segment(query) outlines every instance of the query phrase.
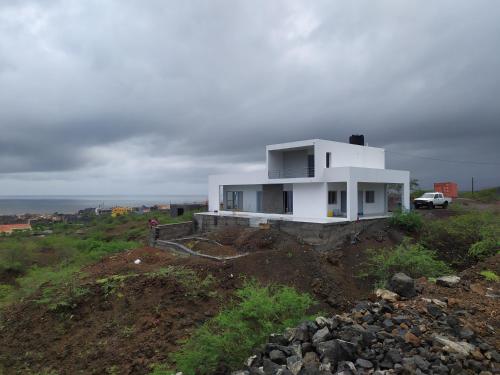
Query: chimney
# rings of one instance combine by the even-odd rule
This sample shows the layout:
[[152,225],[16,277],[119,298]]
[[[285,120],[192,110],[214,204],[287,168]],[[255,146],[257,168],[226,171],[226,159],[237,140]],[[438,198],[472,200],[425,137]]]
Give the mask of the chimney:
[[351,144],[363,146],[365,145],[364,139],[364,135],[351,135],[349,138],[349,143]]

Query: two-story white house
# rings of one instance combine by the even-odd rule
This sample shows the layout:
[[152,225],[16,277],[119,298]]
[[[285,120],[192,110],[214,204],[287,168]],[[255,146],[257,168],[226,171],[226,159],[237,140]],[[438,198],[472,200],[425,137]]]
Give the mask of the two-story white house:
[[388,215],[388,191],[394,191],[400,194],[399,201],[403,209],[409,209],[410,205],[409,185],[410,176],[408,171],[393,170],[385,169],[385,149],[370,147],[363,145],[346,143],[317,139],[292,142],[266,146],[266,169],[249,173],[213,175],[209,176],[209,212],[218,215],[238,215],[263,218],[323,223],[339,221],[352,221],[366,218],[383,217]]

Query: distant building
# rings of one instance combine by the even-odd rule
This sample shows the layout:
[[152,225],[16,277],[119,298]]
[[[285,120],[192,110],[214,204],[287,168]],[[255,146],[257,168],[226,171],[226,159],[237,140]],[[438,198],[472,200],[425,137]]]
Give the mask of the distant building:
[[15,231],[25,231],[30,230],[32,229],[30,224],[3,224],[1,225],[0,226],[0,233],[4,233],[9,234],[13,233]]

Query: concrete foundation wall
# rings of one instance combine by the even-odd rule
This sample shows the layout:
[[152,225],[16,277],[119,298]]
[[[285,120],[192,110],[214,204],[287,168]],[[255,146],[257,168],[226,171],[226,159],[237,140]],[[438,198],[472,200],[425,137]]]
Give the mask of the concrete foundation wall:
[[270,213],[283,214],[283,184],[269,184],[267,185],[263,185],[262,188],[263,193],[262,198],[262,213]]
[[193,221],[186,222],[171,224],[159,225],[151,229],[150,240],[152,246],[156,240],[170,240],[185,237],[193,234],[195,229],[195,224]]
[[250,219],[246,218],[226,216],[208,215],[198,214],[194,214],[195,227],[197,232],[206,232],[216,230],[224,227],[233,226],[237,226],[250,227]]
[[271,227],[293,236],[305,243],[312,245],[317,250],[322,251],[333,250],[351,242],[355,236],[369,227],[381,224],[387,222],[387,219],[375,219],[371,220],[364,220],[357,222],[351,222],[324,224],[275,220],[270,220]]

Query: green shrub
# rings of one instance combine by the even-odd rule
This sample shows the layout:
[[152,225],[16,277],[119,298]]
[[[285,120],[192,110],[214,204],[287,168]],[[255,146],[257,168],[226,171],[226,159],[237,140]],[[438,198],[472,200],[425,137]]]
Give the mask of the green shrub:
[[405,239],[402,244],[390,249],[374,250],[369,250],[369,256],[367,261],[363,267],[365,271],[359,276],[368,277],[374,277],[377,281],[378,285],[388,281],[392,275],[398,272],[402,272],[414,278],[423,277],[435,277],[450,273],[450,270],[444,261],[438,260],[435,252],[428,249],[419,244],[414,244],[410,243],[409,239]]
[[500,240],[500,215],[487,211],[473,211],[450,217],[445,220],[435,220],[426,222],[420,239],[421,243],[428,248],[436,249],[440,258],[445,260],[457,268],[463,268],[470,265],[482,257],[492,252],[491,247]]
[[233,369],[240,366],[254,347],[264,343],[270,333],[281,331],[287,327],[295,325],[300,321],[306,318],[306,312],[313,302],[309,295],[296,292],[293,288],[282,286],[263,287],[253,283],[247,283],[237,293],[238,303],[222,312],[199,328],[185,344],[181,350],[173,355],[178,370],[188,375],[213,373],[218,365],[223,364]]
[[500,243],[497,239],[491,238],[487,238],[477,242],[471,245],[469,249],[468,254],[475,259],[479,260],[483,260],[498,253],[500,250]]
[[417,213],[413,211],[407,211],[405,212],[401,211],[397,211],[390,217],[389,221],[391,226],[404,230],[408,232],[416,232],[420,230],[423,226],[423,221],[421,216]]
[[488,281],[492,281],[496,282],[500,281],[500,277],[493,271],[487,270],[485,270],[480,272],[480,274]]

